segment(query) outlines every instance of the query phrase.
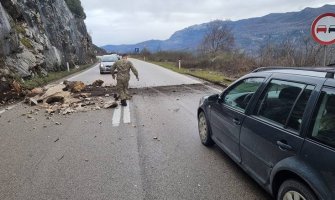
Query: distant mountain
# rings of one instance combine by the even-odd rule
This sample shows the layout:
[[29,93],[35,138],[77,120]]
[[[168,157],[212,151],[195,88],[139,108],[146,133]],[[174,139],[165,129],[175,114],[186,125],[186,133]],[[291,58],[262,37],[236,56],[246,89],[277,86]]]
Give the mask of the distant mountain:
[[[234,21],[222,21],[223,24],[227,24],[231,28],[234,35],[237,47],[246,51],[247,52],[253,52],[258,49],[270,37],[275,40],[280,40],[289,36],[289,37],[293,38],[310,35],[310,27],[314,19],[319,15],[323,13],[335,11],[335,5],[326,5],[319,8],[305,8],[304,10],[297,12],[279,13],[275,13],[260,17]],[[151,40],[142,42],[137,44],[127,45],[108,45],[101,47],[108,51],[123,52],[134,52],[135,47],[140,49],[147,48],[153,52],[164,50],[177,51],[175,50],[190,51],[195,51],[199,45],[211,22],[207,23],[191,26],[176,32],[167,40]]]

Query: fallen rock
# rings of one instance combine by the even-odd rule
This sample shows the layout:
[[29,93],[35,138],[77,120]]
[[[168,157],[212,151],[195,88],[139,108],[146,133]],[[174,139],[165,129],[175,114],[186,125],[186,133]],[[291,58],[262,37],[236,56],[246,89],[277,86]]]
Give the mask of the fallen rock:
[[70,114],[74,112],[74,110],[70,108],[68,108],[61,113],[64,115]]
[[92,85],[93,86],[97,87],[101,87],[103,85],[104,81],[103,81],[99,79],[99,80],[94,81]]
[[70,91],[74,93],[76,93],[80,92],[86,88],[86,86],[83,82],[79,81],[64,81],[65,88],[63,88],[63,91]]
[[45,87],[46,91],[43,95],[41,95],[39,99],[43,100],[51,96],[63,96],[65,95],[60,95],[58,94],[64,93],[63,90],[64,87],[66,87],[62,84],[59,84],[55,85],[50,85]]
[[51,104],[58,102],[60,103],[64,103],[64,97],[62,96],[53,96],[49,97],[46,101],[46,103]]
[[87,98],[91,96],[91,93],[81,93],[81,95],[80,93],[78,97],[74,96],[76,98],[82,97],[83,98]]
[[106,102],[103,107],[106,109],[112,108],[116,108],[118,105],[118,103],[114,101],[108,101],[110,102]]
[[22,88],[20,84],[15,80],[12,82],[12,87],[15,92],[19,94],[22,92]]
[[29,98],[29,100],[28,101],[30,106],[34,106],[38,105],[38,101],[37,100],[33,98]]
[[38,95],[42,95],[44,91],[42,88],[34,88],[34,89],[29,92],[28,91],[27,97],[34,97]]

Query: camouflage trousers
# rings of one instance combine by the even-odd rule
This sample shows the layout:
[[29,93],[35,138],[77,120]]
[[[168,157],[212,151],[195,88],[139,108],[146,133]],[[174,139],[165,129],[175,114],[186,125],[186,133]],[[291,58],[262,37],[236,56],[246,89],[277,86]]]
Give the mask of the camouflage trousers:
[[116,87],[117,91],[118,94],[120,99],[123,100],[129,100],[131,97],[128,90],[129,83],[129,79],[117,79],[117,83]]

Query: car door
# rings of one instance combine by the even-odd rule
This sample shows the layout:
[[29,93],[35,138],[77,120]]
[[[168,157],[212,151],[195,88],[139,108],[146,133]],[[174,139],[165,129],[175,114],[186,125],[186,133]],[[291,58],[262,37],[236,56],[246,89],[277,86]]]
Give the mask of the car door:
[[258,100],[253,111],[244,121],[240,137],[242,164],[247,171],[257,180],[262,184],[266,184],[273,167],[281,160],[291,156],[295,156],[302,146],[304,139],[300,134],[304,119],[304,114],[311,95],[314,91],[316,87],[315,85],[319,80],[315,78],[303,77],[299,83],[299,77],[287,75],[284,81],[281,75],[272,77],[263,93]]
[[226,90],[220,97],[218,101],[211,106],[211,115],[210,120],[213,140],[228,154],[237,162],[240,162],[241,160],[239,148],[239,137],[241,126],[245,117],[244,113],[246,109],[249,102],[259,87],[263,82],[265,78],[255,77],[244,79],[238,82]]
[[316,185],[322,186],[318,192],[322,194],[325,198],[326,195],[328,197],[324,199],[335,199],[335,175],[334,171],[335,167],[335,81],[333,80],[333,84],[324,87],[322,90],[308,130],[308,134],[305,142],[301,151],[301,156],[303,160],[317,172],[318,176],[312,179]]

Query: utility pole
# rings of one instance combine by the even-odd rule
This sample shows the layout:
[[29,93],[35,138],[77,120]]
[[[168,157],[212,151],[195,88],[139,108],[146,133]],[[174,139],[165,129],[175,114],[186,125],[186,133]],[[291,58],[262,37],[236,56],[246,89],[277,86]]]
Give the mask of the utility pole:
[[326,66],[327,56],[327,47],[328,46],[324,45],[324,66]]

